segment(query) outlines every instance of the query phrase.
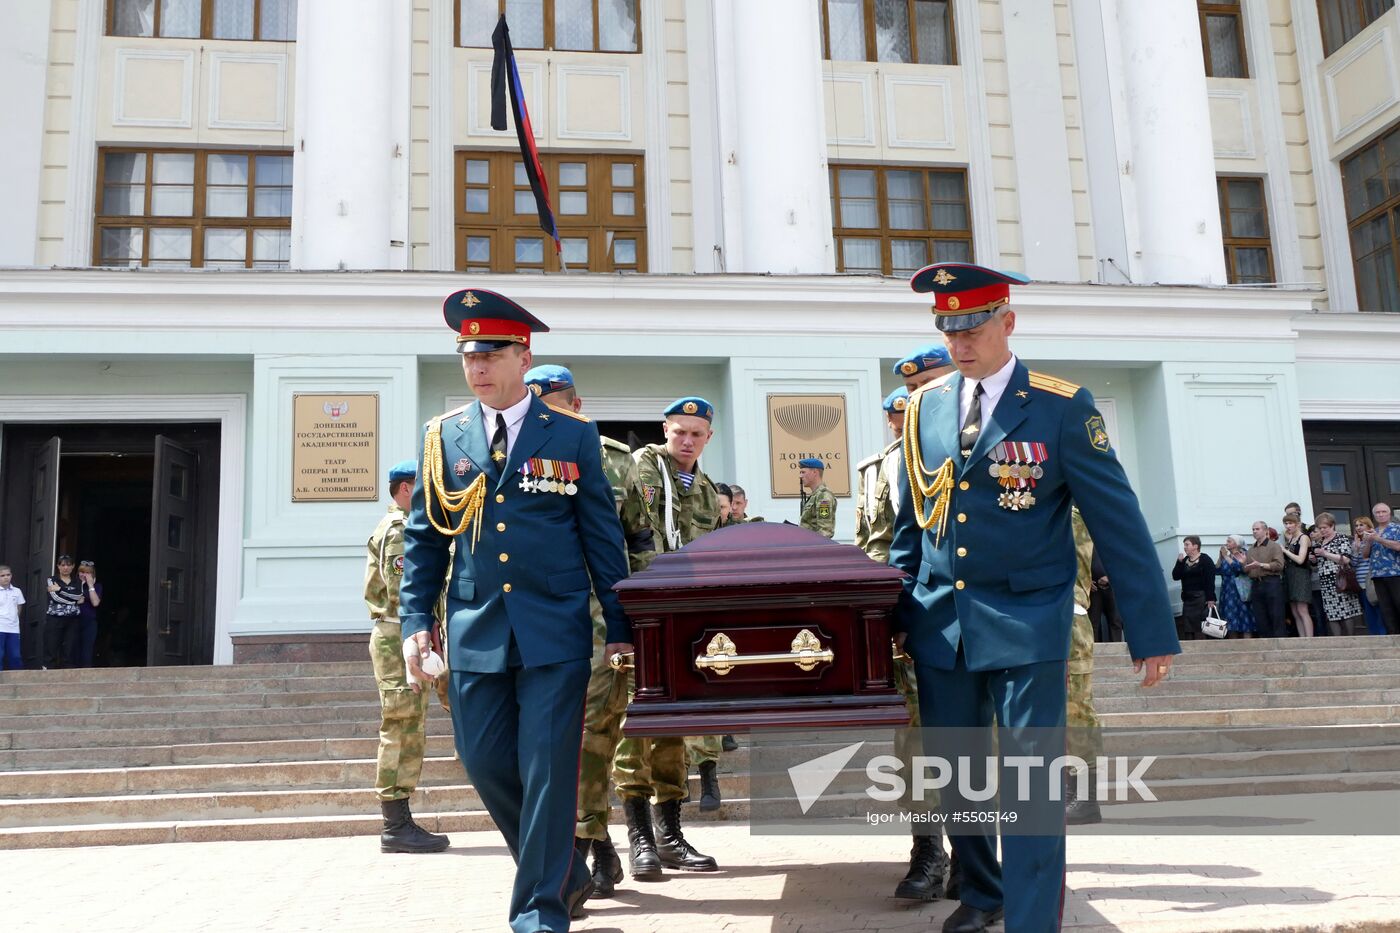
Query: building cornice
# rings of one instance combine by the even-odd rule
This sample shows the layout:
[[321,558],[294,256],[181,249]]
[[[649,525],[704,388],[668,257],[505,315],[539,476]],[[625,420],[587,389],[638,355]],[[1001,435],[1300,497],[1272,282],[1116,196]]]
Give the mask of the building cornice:
[[1296,358],[1301,362],[1394,362],[1400,359],[1400,314],[1349,312],[1313,312],[1295,317],[1293,325],[1298,335]]

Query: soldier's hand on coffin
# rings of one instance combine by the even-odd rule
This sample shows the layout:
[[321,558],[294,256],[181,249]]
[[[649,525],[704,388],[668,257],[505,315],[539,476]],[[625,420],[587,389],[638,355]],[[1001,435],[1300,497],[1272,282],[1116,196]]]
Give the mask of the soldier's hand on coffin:
[[1170,655],[1166,655],[1134,660],[1134,673],[1141,672],[1146,668],[1146,674],[1141,684],[1143,688],[1149,688],[1168,677],[1174,656]]
[[428,657],[432,649],[428,631],[416,633],[404,641],[411,642],[415,650],[405,650],[404,655],[409,684],[416,695],[421,689],[421,682],[427,682],[433,679],[425,674],[422,668],[422,664]]
[[905,643],[907,636],[907,632],[899,632],[894,635],[894,642],[896,647],[900,652],[904,652]]
[[[634,653],[634,647],[633,643],[609,643],[605,645],[604,659],[612,659],[616,654],[630,655]],[[630,666],[620,669],[624,671],[630,669]]]

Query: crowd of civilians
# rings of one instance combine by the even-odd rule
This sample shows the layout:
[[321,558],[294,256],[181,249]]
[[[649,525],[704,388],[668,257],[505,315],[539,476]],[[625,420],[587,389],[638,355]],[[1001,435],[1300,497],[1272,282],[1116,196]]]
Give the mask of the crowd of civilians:
[[1400,634],[1400,523],[1395,522],[1389,504],[1376,503],[1371,518],[1357,517],[1349,534],[1340,533],[1333,513],[1322,512],[1307,526],[1296,502],[1286,506],[1279,533],[1264,521],[1254,522],[1249,542],[1234,536],[1228,537],[1215,560],[1203,553],[1199,536],[1188,536],[1172,570],[1172,577],[1181,584],[1182,612],[1178,620],[1180,638],[1202,638],[1202,623],[1210,616],[1224,621],[1228,637],[1306,637],[1362,634]]
[[97,582],[95,563],[89,560],[77,562],[65,553],[57,558],[54,574],[46,579],[46,611],[42,617],[35,615],[27,622],[21,622],[22,608],[26,602],[23,591],[13,584],[11,567],[0,565],[0,670],[92,667],[98,628],[98,609],[102,601],[102,584]]

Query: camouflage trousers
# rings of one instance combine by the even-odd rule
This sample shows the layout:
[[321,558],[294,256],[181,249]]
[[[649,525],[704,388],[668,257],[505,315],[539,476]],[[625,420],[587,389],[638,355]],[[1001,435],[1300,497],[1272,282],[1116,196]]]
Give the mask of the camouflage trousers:
[[[906,812],[932,813],[938,810],[940,799],[936,790],[925,790],[923,801],[913,800],[913,757],[924,755],[915,670],[912,661],[896,659],[893,663],[895,685],[904,699],[910,718],[909,726],[896,730],[894,738],[894,753],[901,763],[899,773],[904,782],[905,790],[900,800],[900,808]],[[911,823],[914,835],[938,835],[940,831],[938,822],[928,821]]]
[[1100,721],[1094,708],[1092,686],[1094,641],[1092,624],[1088,615],[1076,612],[1073,618],[1070,651],[1067,667],[1067,706],[1066,721],[1068,754],[1083,758],[1092,768],[1097,757],[1104,753]]
[[716,735],[686,737],[685,742],[689,767],[693,771],[705,764],[718,761],[722,750],[721,737]]
[[622,729],[631,686],[630,673],[612,670],[605,655],[606,632],[597,600],[591,598],[594,626],[594,650],[591,672],[586,694],[582,748],[578,784],[576,837],[583,839],[606,839],[609,813],[608,782],[613,759],[622,737]]
[[376,780],[376,795],[384,801],[408,798],[415,789],[421,774],[425,749],[425,722],[430,693],[427,689],[414,693],[408,682],[402,652],[400,622],[379,621],[375,623],[369,647],[382,707]]

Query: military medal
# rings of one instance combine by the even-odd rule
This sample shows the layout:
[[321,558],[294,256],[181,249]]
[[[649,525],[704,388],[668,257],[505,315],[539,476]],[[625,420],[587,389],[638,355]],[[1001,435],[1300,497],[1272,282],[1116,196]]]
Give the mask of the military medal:
[[464,457],[460,459],[455,463],[454,468],[455,475],[460,477],[465,475],[472,469],[473,465],[469,459]]
[[530,458],[521,465],[520,472],[522,476],[520,487],[523,491],[536,493],[545,492],[563,495],[576,495],[577,487],[573,481],[579,478],[580,471],[576,463],[538,458]]
[[995,446],[988,456],[992,462],[988,468],[989,475],[996,479],[1003,490],[998,496],[998,506],[1011,511],[1024,511],[1035,505],[1036,500],[1031,490],[1044,475],[1042,464],[1048,460],[1048,448],[1044,443],[1007,441]]

